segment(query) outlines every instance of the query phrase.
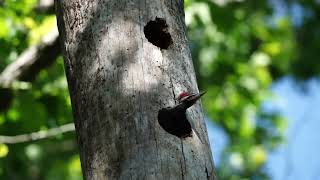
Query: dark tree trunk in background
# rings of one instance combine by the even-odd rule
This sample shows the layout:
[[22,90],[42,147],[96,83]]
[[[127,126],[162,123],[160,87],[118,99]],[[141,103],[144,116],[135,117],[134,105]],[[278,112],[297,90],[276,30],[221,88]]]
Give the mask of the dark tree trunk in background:
[[66,70],[76,127],[82,167],[85,179],[201,179],[214,179],[214,170],[203,113],[200,102],[188,110],[190,121],[194,122],[203,142],[196,136],[181,139],[163,130],[157,119],[158,112],[161,108],[174,105],[176,96],[182,91],[198,92],[190,51],[187,43],[184,20],[183,2],[179,0],[150,0],[146,1],[138,0],[92,0],[88,1],[72,0],[57,0],[56,5],[58,23]]

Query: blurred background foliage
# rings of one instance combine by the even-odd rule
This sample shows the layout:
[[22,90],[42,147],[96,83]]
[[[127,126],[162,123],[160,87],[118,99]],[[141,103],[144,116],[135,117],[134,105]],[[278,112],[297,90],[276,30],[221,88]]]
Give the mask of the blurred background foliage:
[[[287,120],[276,111],[265,111],[262,107],[264,102],[275,97],[271,92],[270,86],[283,77],[293,77],[303,91],[304,83],[308,79],[319,76],[320,70],[320,63],[316,60],[320,45],[320,1],[312,0],[185,0],[185,12],[188,34],[198,81],[200,88],[208,91],[207,95],[202,99],[208,118],[212,121],[226,133],[229,142],[221,155],[217,170],[219,179],[271,179],[265,167],[268,154],[284,142],[287,125]],[[0,87],[0,104],[9,99],[9,106],[0,106],[0,134],[10,136],[39,131],[45,132],[49,129],[73,122],[67,84],[64,72],[62,59],[60,55],[52,65],[40,71],[34,79],[27,81],[17,81],[8,88]],[[10,144],[0,143],[0,179],[82,179],[79,157],[74,132],[70,132],[42,140]],[[17,59],[28,47],[40,43],[42,37],[56,27],[56,19],[52,11],[39,11],[40,0],[1,0],[0,5],[0,72]]]

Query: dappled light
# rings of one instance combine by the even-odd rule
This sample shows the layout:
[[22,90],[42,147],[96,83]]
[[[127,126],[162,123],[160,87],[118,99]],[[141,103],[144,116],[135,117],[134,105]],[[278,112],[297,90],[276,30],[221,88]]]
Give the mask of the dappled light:
[[[69,8],[70,12],[75,13],[75,19],[68,19],[70,28],[64,33],[73,36],[75,41],[62,45],[75,56],[67,57],[64,62],[57,30],[57,23],[52,0],[8,0],[0,2],[0,179],[50,179],[75,180],[82,179],[81,165],[77,139],[79,143],[89,142],[86,138],[76,136],[71,102],[76,101],[85,108],[73,109],[88,116],[74,121],[81,123],[81,129],[92,128],[94,121],[109,117],[114,119],[116,113],[122,115],[122,119],[111,124],[103,120],[96,128],[109,128],[108,133],[88,132],[99,137],[89,143],[105,142],[108,136],[114,131],[116,141],[107,143],[101,149],[121,149],[120,143],[132,145],[131,153],[145,158],[152,150],[157,150],[157,157],[170,159],[175,158],[161,152],[157,140],[161,138],[168,148],[176,149],[179,158],[183,159],[184,152],[200,156],[207,139],[199,140],[187,123],[184,129],[172,128],[169,123],[158,117],[162,108],[176,104],[177,93],[186,90],[206,90],[207,94],[189,112],[194,120],[203,119],[200,110],[203,105],[205,118],[214,123],[214,128],[208,128],[218,179],[224,180],[257,179],[291,180],[300,179],[319,179],[318,167],[320,162],[316,152],[320,147],[316,141],[316,130],[319,126],[317,108],[320,102],[318,96],[320,67],[319,58],[320,41],[319,0],[264,0],[260,1],[230,0],[218,0],[208,1],[184,0],[185,19],[179,19],[175,12],[156,7],[158,16],[145,18],[151,9],[143,1],[119,8],[115,16],[106,15],[114,4],[90,4],[90,8],[83,9]],[[111,160],[115,165],[119,160],[114,158],[122,151],[115,151],[114,157],[104,157],[102,151],[92,148],[91,156],[95,159]],[[136,129],[134,142],[124,142],[125,129]],[[87,112],[87,108],[98,104],[103,108],[104,116]],[[65,71],[74,73],[67,78],[76,84],[69,84],[70,92],[80,92],[70,99]],[[84,163],[82,166],[105,167],[105,174],[111,173],[106,164],[94,164]],[[194,121],[202,136],[207,131],[201,121]],[[130,7],[135,9],[136,17],[131,17],[122,10]],[[90,12],[87,22],[78,19],[83,18],[79,10]],[[187,32],[187,39],[174,35],[185,28]],[[154,137],[155,143],[149,146],[148,137]],[[182,45],[188,42],[192,54],[186,52],[187,47]],[[304,158],[311,159],[307,165],[300,163]],[[225,141],[222,145],[218,143],[221,133]],[[152,111],[152,116],[145,116],[144,111]],[[141,112],[138,118],[130,120],[137,112]],[[186,23],[186,27],[174,23],[173,21]],[[144,105],[146,101],[154,103],[151,107]],[[133,104],[137,104],[136,109],[127,109]],[[120,167],[128,171],[132,171],[131,167]],[[190,146],[194,147],[200,152],[193,152]],[[199,88],[192,85],[196,83],[195,72]],[[88,96],[92,92],[100,96]],[[171,142],[179,142],[178,148]],[[95,55],[97,51],[102,52],[101,56]],[[140,135],[145,129],[149,133]],[[180,4],[178,0],[169,2]],[[80,78],[76,79],[73,74],[77,74]],[[171,16],[159,16],[163,13]],[[100,97],[109,97],[108,101]],[[86,106],[82,102],[89,102]],[[100,113],[100,109],[94,110]]]

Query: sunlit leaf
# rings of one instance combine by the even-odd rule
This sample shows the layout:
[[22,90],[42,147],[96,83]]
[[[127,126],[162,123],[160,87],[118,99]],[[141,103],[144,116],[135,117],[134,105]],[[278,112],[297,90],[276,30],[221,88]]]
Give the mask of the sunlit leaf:
[[28,158],[32,160],[34,160],[39,159],[42,153],[41,147],[40,146],[35,144],[30,144],[32,145],[28,145],[25,149],[25,152]]
[[6,157],[9,151],[9,150],[8,146],[4,144],[0,144],[0,158]]
[[239,171],[243,170],[244,166],[244,162],[243,157],[240,153],[236,152],[232,152],[234,153],[231,153],[229,157],[229,161],[230,165],[234,170]]
[[274,56],[277,55],[279,55],[281,52],[281,48],[284,48],[282,47],[281,47],[281,43],[279,42],[269,42],[271,43],[267,43],[262,46],[262,50],[263,50],[267,53]]
[[70,161],[69,159],[68,167],[69,179],[82,179],[81,176],[82,178],[82,173],[81,169],[80,158],[79,155],[76,156],[71,157]]
[[259,146],[255,146],[251,147],[250,151],[249,152],[249,162],[250,162],[252,167],[255,168],[256,168],[260,166],[265,162],[267,158],[267,154],[265,150],[262,146],[258,145]]
[[37,26],[37,27],[32,29],[30,33],[28,41],[30,45],[38,43],[41,38],[46,34],[53,30],[53,28],[56,28],[56,17],[54,16],[49,16],[45,18],[41,24],[42,25]]

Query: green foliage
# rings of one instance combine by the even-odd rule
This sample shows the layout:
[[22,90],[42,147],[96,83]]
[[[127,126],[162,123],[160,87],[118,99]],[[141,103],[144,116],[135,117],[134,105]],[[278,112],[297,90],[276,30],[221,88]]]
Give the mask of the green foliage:
[[33,9],[36,4],[37,0],[6,0],[0,8],[0,58],[1,56],[0,71],[8,64],[16,59],[18,55],[30,45],[35,43],[40,40],[40,37],[52,29],[55,25],[54,17],[52,16],[40,15],[33,11]]
[[[3,135],[15,135],[44,130],[72,122],[71,107],[63,65],[63,61],[60,56],[54,65],[40,73],[33,83],[23,82],[18,82],[13,85],[13,93],[14,97],[8,110],[4,112],[0,113],[0,133]],[[42,141],[31,143],[25,143],[13,145],[0,144],[0,179],[82,179],[82,176],[79,163],[79,156],[76,147],[74,133],[70,133]],[[37,0],[22,0],[18,1],[6,0],[4,4],[0,9],[0,54],[1,58],[0,69],[2,71],[4,67],[16,59],[18,55],[28,47],[39,42],[40,38],[52,30],[56,24],[55,17],[36,14],[33,9]]]
[[[270,98],[274,98],[270,91],[271,84],[281,77],[290,75],[302,80],[318,75],[320,71],[320,64],[315,61],[320,44],[320,38],[319,34],[320,24],[316,21],[319,14],[319,4],[310,0],[306,1],[282,0],[289,8],[293,5],[300,5],[304,11],[302,23],[296,25],[290,13],[283,17],[274,17],[274,8],[268,0],[254,1],[239,1],[227,0],[223,5],[216,3],[224,1],[190,0],[185,0],[186,20],[189,38],[200,89],[209,91],[203,99],[204,107],[209,118],[216,122],[227,134],[229,142],[221,157],[221,162],[217,166],[220,179],[270,179],[264,167],[269,152],[276,148],[283,140],[287,125],[286,119],[276,112],[264,112],[263,103]],[[14,135],[48,129],[72,122],[71,107],[63,65],[63,61],[60,56],[54,65],[47,69],[40,72],[34,82],[16,82],[12,91],[14,98],[9,108],[4,112],[0,112],[0,135]],[[75,136],[73,132],[56,137],[35,142],[10,145],[6,144],[0,144],[0,179],[82,179],[79,157],[75,143]],[[29,46],[37,43],[43,35],[52,30],[56,24],[54,16],[37,14],[33,9],[37,0],[6,0],[0,7],[0,72]]]
[[[227,1],[223,6],[211,1],[203,1],[187,0],[186,5],[186,22],[188,26],[188,33],[195,66],[198,72],[197,76],[200,88],[209,91],[203,98],[204,107],[209,117],[219,125],[227,134],[229,143],[224,152],[217,170],[220,179],[268,179],[268,175],[263,166],[267,159],[268,153],[278,146],[282,142],[287,125],[285,118],[275,112],[264,112],[263,103],[268,99],[273,98],[270,89],[272,82],[284,76],[293,75],[298,79],[305,79],[316,75],[320,72],[317,66],[315,52],[320,41],[312,33],[313,39],[300,34],[299,31],[306,31],[307,26],[294,27],[292,16],[273,17],[274,8],[269,1]],[[315,44],[307,45],[308,50],[299,43],[304,38]],[[300,3],[292,1],[284,2],[290,7],[294,3]],[[316,11],[315,7],[309,6],[309,10]],[[317,22],[313,20],[312,27],[316,26]],[[296,63],[301,63],[298,68]],[[300,60],[301,56],[306,59]],[[310,21],[306,18],[304,22]]]

